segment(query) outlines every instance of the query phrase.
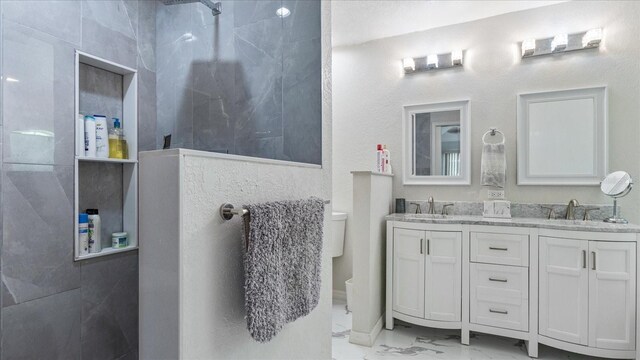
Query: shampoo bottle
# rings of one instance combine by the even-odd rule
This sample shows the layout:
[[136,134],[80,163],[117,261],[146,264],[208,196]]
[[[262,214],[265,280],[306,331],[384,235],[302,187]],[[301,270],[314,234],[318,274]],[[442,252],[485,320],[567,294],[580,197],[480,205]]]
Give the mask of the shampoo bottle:
[[86,212],[88,215],[88,221],[89,253],[97,253],[101,251],[101,222],[99,214],[98,209],[87,209]]
[[78,232],[79,250],[79,255],[85,255],[89,254],[88,231],[88,215],[85,213],[80,213],[79,216]]
[[85,156],[84,127],[84,114],[78,114],[76,121],[76,141],[75,139],[76,147],[76,156]]
[[94,116],[85,116],[84,119],[85,120],[84,127],[85,148],[84,157],[96,157],[96,124]]
[[109,156],[108,128],[107,125],[106,117],[102,115],[94,115],[95,120],[96,144],[96,157],[101,158],[108,158]]

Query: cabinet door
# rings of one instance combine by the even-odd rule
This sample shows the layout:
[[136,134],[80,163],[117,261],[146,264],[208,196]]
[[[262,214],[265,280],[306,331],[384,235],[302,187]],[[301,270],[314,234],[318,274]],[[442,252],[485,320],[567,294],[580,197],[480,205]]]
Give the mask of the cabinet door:
[[408,315],[423,318],[424,314],[425,261],[424,248],[425,232],[417,230],[397,229],[397,227],[394,231],[393,268],[393,310]]
[[539,237],[539,334],[560,340],[583,345],[588,345],[588,314],[589,276],[587,266],[588,241],[545,237]]
[[623,242],[589,241],[590,260],[589,285],[589,346],[598,348],[622,350],[635,350],[636,268],[635,243]]
[[447,321],[461,321],[461,243],[462,237],[460,232],[446,232],[432,231],[427,233],[427,248],[425,278],[425,318],[430,320]]

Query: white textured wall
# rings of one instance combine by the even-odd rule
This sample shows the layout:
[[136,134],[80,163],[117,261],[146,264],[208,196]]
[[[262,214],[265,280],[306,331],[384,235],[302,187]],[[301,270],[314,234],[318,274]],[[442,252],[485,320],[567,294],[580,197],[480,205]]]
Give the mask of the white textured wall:
[[[334,124],[333,201],[334,209],[351,213],[352,186],[350,170],[372,170],[376,143],[386,143],[391,151],[394,171],[394,197],[425,200],[431,194],[438,200],[484,200],[486,195],[479,182],[481,136],[491,125],[500,128],[507,136],[508,170],[507,199],[516,202],[565,202],[574,197],[585,203],[608,203],[597,187],[516,186],[516,98],[518,93],[607,85],[609,92],[610,170],[627,170],[635,180],[640,180],[640,66],[640,1],[574,1],[370,42],[354,46],[334,48],[333,58]],[[472,181],[471,186],[403,186],[401,178],[401,126],[403,105],[459,100],[471,99]],[[582,51],[559,56],[520,60],[518,44],[521,39],[546,37],[557,33],[582,31],[595,27],[604,27],[604,40],[599,51]],[[446,52],[456,48],[466,49],[464,69],[455,69],[402,76],[400,60],[404,57]],[[334,289],[344,289],[344,282],[351,274],[352,242],[347,237],[344,256],[334,260]],[[640,191],[634,191],[620,202],[624,214],[634,223],[640,223]]]

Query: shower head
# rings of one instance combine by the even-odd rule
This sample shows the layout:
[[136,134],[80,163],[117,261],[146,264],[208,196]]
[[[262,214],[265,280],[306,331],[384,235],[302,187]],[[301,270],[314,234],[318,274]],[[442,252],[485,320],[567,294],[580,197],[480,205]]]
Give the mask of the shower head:
[[222,10],[222,6],[221,2],[214,2],[210,0],[162,0],[162,2],[166,5],[177,5],[189,3],[199,2],[203,4],[212,10],[212,14],[215,16],[220,15]]

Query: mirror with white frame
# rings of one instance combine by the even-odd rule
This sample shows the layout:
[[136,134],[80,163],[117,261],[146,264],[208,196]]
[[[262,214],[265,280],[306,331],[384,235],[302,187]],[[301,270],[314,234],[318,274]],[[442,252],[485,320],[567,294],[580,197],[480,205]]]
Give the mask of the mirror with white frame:
[[519,94],[517,108],[517,173],[518,185],[598,185],[607,172],[607,100],[605,87],[589,88],[525,94]]
[[469,141],[469,100],[432,104],[405,106],[404,111],[403,130],[404,134],[403,155],[403,181],[405,185],[463,185],[470,184]]

